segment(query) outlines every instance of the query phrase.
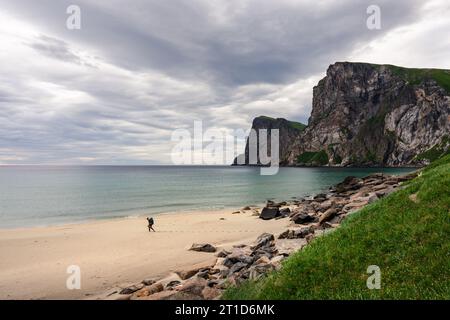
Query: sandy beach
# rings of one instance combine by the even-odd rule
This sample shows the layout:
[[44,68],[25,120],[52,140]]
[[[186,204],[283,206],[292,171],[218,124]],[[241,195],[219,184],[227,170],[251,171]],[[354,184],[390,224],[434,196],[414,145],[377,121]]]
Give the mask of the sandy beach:
[[[181,270],[194,266],[214,262],[215,254],[189,251],[192,243],[210,243],[220,248],[226,248],[235,244],[252,242],[257,236],[264,232],[277,233],[284,231],[289,221],[285,219],[264,221],[255,216],[249,211],[239,214],[232,214],[233,210],[228,209],[222,211],[163,214],[155,216],[157,232],[148,232],[145,217],[126,218],[60,226],[7,230],[0,230],[0,299],[78,299],[93,298],[111,288],[138,282],[143,279],[164,276],[174,271]],[[78,265],[81,269],[81,290],[67,290],[66,281],[69,276],[66,268],[71,265]]]

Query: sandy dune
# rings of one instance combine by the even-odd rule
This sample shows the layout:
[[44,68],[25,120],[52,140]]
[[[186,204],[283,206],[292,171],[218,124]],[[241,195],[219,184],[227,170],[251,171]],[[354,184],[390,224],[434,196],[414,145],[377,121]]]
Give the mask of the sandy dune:
[[[220,247],[227,247],[237,243],[250,242],[263,232],[279,233],[283,231],[288,223],[287,219],[263,221],[249,213],[231,214],[231,210],[224,211],[168,214],[156,216],[155,233],[148,233],[145,217],[90,222],[82,224],[9,230],[0,230],[0,299],[72,299],[87,298],[116,286],[140,281],[144,279],[166,275],[170,272],[214,260],[214,254],[194,252],[186,250],[195,242],[207,242]],[[67,269],[69,265],[78,265],[81,269],[81,290],[66,289]]]

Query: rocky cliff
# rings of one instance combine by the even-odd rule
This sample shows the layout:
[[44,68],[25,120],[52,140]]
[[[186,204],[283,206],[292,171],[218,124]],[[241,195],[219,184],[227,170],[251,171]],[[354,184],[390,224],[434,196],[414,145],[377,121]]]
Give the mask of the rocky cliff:
[[[311,116],[305,129],[295,133],[286,134],[280,142],[281,163],[285,165],[387,166],[423,165],[444,153],[448,152],[450,145],[450,71],[435,69],[410,69],[387,65],[378,65],[363,63],[338,62],[329,67],[326,75],[313,90],[313,102]],[[266,127],[266,123],[255,122],[258,118],[253,123],[254,127]]]
[[[267,129],[267,146],[263,146],[266,148],[268,156],[270,156],[271,144],[271,129],[279,129],[279,151],[280,165],[289,165],[289,157],[291,154],[291,145],[301,133],[305,129],[306,125],[298,122],[289,121],[285,119],[281,118],[276,119],[265,116],[261,116],[254,119],[252,125],[252,131],[253,129],[259,142],[260,132],[260,129]],[[257,155],[256,163],[249,163],[249,142],[247,141],[245,152],[241,157],[243,157],[241,164],[245,163],[246,164],[261,165],[261,159]],[[259,155],[259,150],[261,147],[260,142],[256,146],[256,154]],[[238,164],[238,158],[234,160],[234,164]]]

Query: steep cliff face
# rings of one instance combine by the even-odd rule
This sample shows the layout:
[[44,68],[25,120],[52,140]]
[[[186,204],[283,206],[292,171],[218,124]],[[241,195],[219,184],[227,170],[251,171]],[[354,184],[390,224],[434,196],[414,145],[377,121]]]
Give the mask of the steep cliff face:
[[[249,142],[247,141],[245,153],[239,157],[244,157],[239,164],[248,164],[261,165],[261,160],[259,156],[259,149],[263,147],[267,149],[266,155],[271,156],[271,129],[278,129],[279,135],[279,153],[280,165],[289,165],[288,159],[291,149],[291,145],[301,133],[305,129],[306,125],[298,122],[289,121],[281,118],[276,119],[265,116],[261,116],[254,119],[252,125],[251,129],[255,131],[258,141],[260,141],[260,134],[264,133],[259,131],[266,129],[267,145],[261,145],[261,143],[256,144],[255,158],[257,156],[256,163],[249,162]],[[238,159],[235,159],[234,164],[238,164]]]
[[336,63],[328,68],[326,77],[320,81],[313,91],[313,104],[311,116],[308,122],[308,127],[290,140],[283,140],[284,165],[322,165],[355,166],[361,165],[388,166],[416,165],[425,164],[450,149],[450,71],[433,69],[409,69],[386,65],[377,65],[362,63]]

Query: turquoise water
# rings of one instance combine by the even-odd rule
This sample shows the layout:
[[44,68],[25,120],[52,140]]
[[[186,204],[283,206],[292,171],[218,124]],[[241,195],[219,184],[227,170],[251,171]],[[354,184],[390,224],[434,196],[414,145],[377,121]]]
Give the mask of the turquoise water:
[[238,208],[247,205],[264,203],[267,199],[287,200],[320,192],[339,182],[349,175],[362,176],[375,172],[384,172],[394,174],[409,172],[413,169],[383,168],[280,168],[279,174],[272,176],[261,176],[257,167],[214,167],[140,166],[80,166],[76,167],[22,166],[0,167],[0,228],[62,224],[98,219],[201,209]]

